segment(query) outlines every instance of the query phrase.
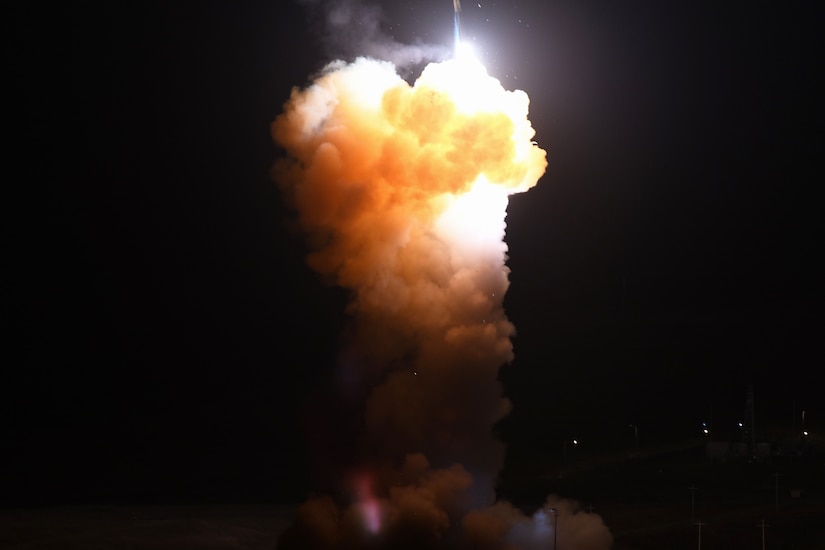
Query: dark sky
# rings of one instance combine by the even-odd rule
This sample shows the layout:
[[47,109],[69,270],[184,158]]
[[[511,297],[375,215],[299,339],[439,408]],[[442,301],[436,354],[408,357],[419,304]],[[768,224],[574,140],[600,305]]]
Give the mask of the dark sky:
[[[6,9],[6,46],[8,158],[4,206],[5,246],[3,309],[8,325],[1,383],[4,504],[143,499],[234,498],[297,499],[306,487],[306,404],[327,386],[345,319],[343,293],[321,285],[304,263],[304,247],[285,224],[286,210],[268,172],[277,154],[268,130],[294,85],[302,86],[333,54],[312,11],[291,2],[203,1],[56,9],[36,2]],[[825,428],[819,373],[822,368],[821,167],[825,118],[820,58],[822,9],[812,2],[721,5],[717,2],[590,2],[529,0],[464,3],[464,30],[491,72],[508,88],[523,88],[531,98],[531,119],[551,164],[537,188],[511,200],[507,222],[512,286],[504,304],[518,331],[515,362],[501,372],[515,411],[501,429],[515,460],[532,454],[549,458],[571,434],[603,446],[629,436],[632,422],[648,440],[691,438],[705,417],[724,427],[741,418],[748,384],[754,384],[758,425],[791,425],[793,411],[807,409],[810,425]],[[449,44],[452,34],[451,2],[384,2],[382,30],[400,41]]]

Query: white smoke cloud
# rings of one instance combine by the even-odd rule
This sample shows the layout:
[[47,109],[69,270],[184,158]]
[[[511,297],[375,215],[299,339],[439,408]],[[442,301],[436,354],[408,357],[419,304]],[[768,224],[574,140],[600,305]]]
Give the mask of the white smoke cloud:
[[419,42],[412,44],[407,44],[397,41],[383,30],[381,25],[384,19],[382,12],[378,6],[357,0],[300,0],[300,3],[308,7],[312,16],[320,23],[323,43],[328,52],[335,57],[350,59],[361,56],[389,61],[401,69],[420,65],[427,62],[445,60],[451,53],[450,49],[442,45]]
[[[524,91],[507,91],[474,59],[455,59],[428,65],[412,86],[399,76],[393,63],[361,57],[350,63],[332,62],[307,89],[295,89],[272,128],[273,138],[287,154],[274,168],[274,177],[295,208],[297,220],[310,246],[309,264],[327,281],[349,290],[351,323],[342,364],[361,387],[361,434],[351,442],[359,464],[340,480],[340,491],[336,495],[314,497],[303,504],[279,543],[282,549],[405,548],[538,548],[553,534],[569,548],[596,550],[609,548],[612,538],[598,516],[581,513],[572,502],[554,499],[530,519],[508,503],[495,502],[494,486],[504,458],[504,444],[493,435],[493,426],[510,411],[498,379],[498,369],[513,359],[511,338],[515,330],[503,311],[503,298],[509,284],[504,237],[507,196],[533,188],[546,168],[545,152],[533,142],[534,131],[527,118],[529,101]],[[328,20],[338,26],[362,16],[366,36],[378,34],[377,13],[358,4],[331,2]],[[548,519],[549,507],[557,508],[567,530],[556,533]]]

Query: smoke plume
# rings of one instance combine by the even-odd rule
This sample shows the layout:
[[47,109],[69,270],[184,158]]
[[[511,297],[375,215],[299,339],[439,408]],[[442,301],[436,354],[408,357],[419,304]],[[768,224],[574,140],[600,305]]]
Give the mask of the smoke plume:
[[400,68],[407,68],[431,61],[444,60],[451,54],[451,50],[443,46],[423,43],[409,44],[397,41],[382,29],[383,15],[379,7],[357,0],[298,0],[308,8],[315,25],[319,25],[323,43],[328,52],[339,58],[349,59],[359,55],[377,59],[387,60]]
[[501,305],[509,283],[504,236],[508,195],[526,191],[535,185],[546,168],[545,152],[532,141],[534,131],[527,117],[529,100],[525,92],[505,90],[475,59],[463,58],[428,65],[413,86],[401,78],[390,63],[360,57],[352,63],[334,62],[306,89],[294,89],[282,113],[272,125],[273,138],[287,153],[274,169],[274,177],[294,205],[298,222],[311,248],[309,263],[325,280],[350,290],[351,327],[341,365],[360,400],[361,434],[351,444],[357,455],[356,464],[342,480],[339,494],[312,498],[303,504],[280,542],[280,548],[518,548],[527,550],[539,547],[553,529],[548,510],[555,507],[566,529],[557,533],[565,548],[608,549],[612,539],[599,517],[576,510],[574,502],[553,501],[529,519],[508,503],[495,503],[494,484],[504,459],[504,446],[493,434],[493,426],[510,410],[497,378],[499,368],[513,359],[511,340],[514,330]]

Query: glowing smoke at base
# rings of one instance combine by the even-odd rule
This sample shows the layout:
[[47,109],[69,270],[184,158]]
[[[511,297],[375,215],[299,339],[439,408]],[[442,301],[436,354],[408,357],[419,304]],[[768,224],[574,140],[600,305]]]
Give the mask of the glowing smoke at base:
[[[341,502],[325,496],[306,501],[280,542],[282,548],[430,548],[472,544],[479,548],[529,548],[541,530],[506,503],[494,504],[494,481],[503,463],[504,445],[493,436],[492,427],[510,410],[496,377],[500,367],[513,359],[511,340],[514,330],[501,305],[509,283],[504,238],[507,196],[533,188],[546,169],[545,153],[532,140],[535,133],[527,118],[529,100],[523,91],[506,91],[475,59],[465,57],[427,66],[412,87],[397,74],[393,64],[362,58],[351,64],[335,61],[305,90],[296,89],[272,127],[274,140],[287,151],[287,159],[275,165],[275,177],[296,208],[298,220],[312,247],[309,264],[329,281],[352,291],[349,312],[353,320],[347,366],[364,388],[362,440],[353,442],[368,473],[343,481]],[[585,544],[566,548],[609,548],[611,537],[597,516],[576,514],[596,527],[579,531]]]

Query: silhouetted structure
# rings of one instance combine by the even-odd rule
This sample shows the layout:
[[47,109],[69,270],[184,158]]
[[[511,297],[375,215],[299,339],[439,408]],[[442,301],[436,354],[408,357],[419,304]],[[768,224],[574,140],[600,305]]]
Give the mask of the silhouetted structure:
[[753,457],[757,455],[757,451],[755,433],[754,404],[754,398],[753,385],[749,385],[747,390],[746,401],[743,424],[743,442],[747,447],[748,454]]

